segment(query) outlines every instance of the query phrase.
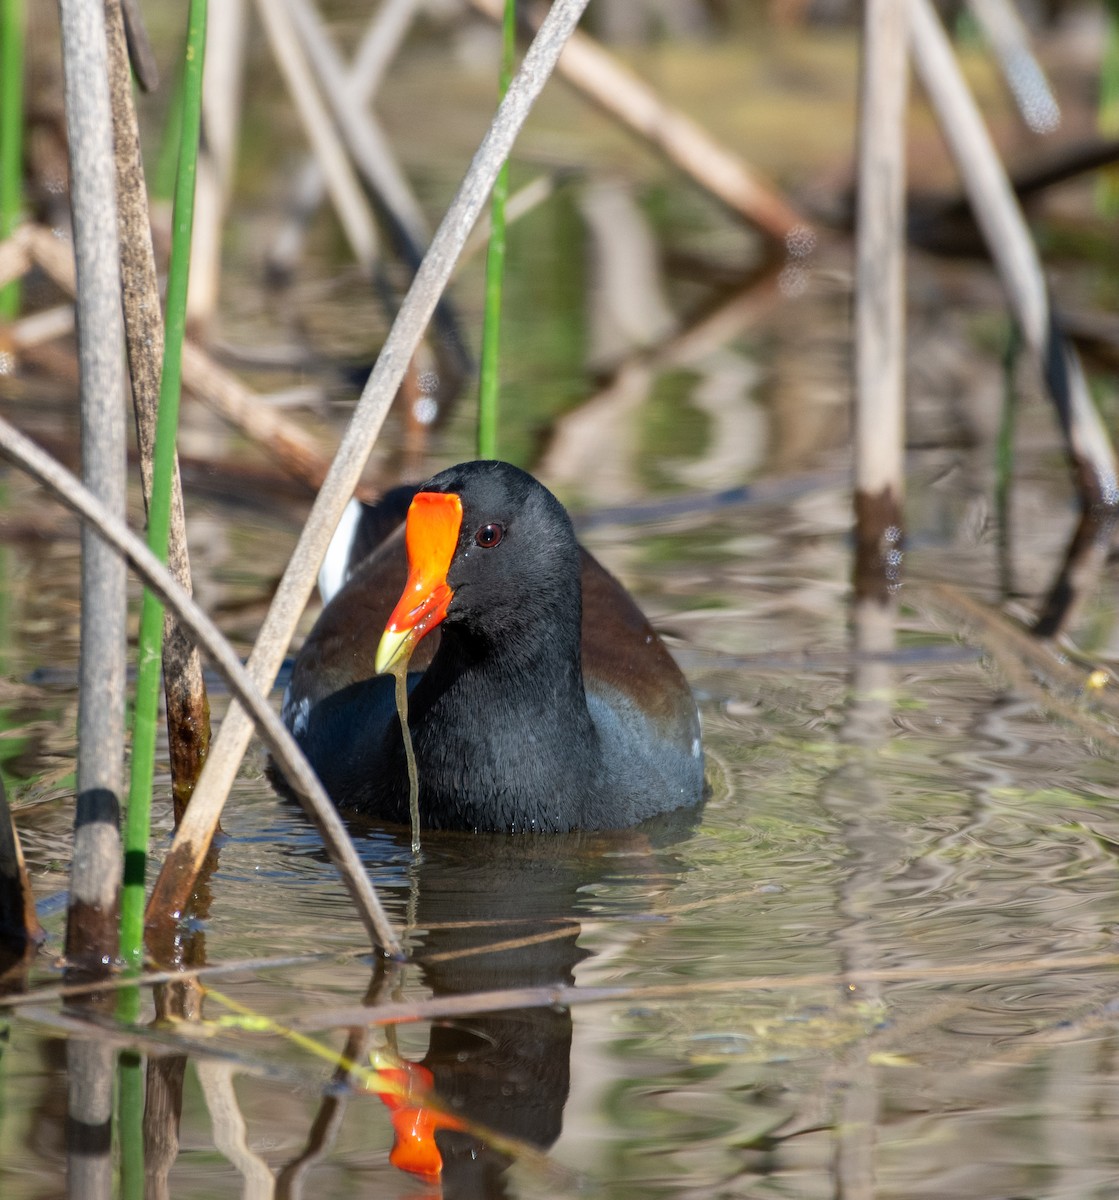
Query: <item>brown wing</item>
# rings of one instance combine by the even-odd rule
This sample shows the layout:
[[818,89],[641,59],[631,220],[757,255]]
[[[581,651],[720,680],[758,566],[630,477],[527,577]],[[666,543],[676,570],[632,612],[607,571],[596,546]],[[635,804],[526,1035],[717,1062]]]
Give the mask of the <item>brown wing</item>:
[[[592,692],[598,683],[630,697],[664,733],[687,749],[694,725],[694,702],[684,676],[627,591],[586,550],[582,550],[582,653],[585,682]],[[406,584],[407,566],[402,527],[393,532],[359,568],[321,614],[299,655],[292,680],[292,692],[313,702],[344,688],[375,676],[374,659],[381,633]],[[420,672],[428,666],[440,641],[437,629],[418,644],[410,668]]]
[[686,752],[690,752],[690,740],[695,734],[695,703],[686,679],[650,624],[622,585],[584,549],[582,553],[583,612],[582,617],[582,650],[584,677],[589,691],[599,682],[630,697],[660,728],[665,737],[677,741]]

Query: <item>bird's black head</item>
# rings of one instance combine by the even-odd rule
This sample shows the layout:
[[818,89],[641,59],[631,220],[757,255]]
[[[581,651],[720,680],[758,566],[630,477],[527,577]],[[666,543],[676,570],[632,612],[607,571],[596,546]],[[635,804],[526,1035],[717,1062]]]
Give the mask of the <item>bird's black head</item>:
[[419,490],[409,511],[406,533],[409,556],[409,581],[387,627],[378,654],[378,668],[385,669],[439,622],[483,642],[511,644],[527,636],[558,635],[561,630],[578,630],[580,615],[579,550],[569,516],[558,500],[528,473],[501,461],[474,461],[440,472]]

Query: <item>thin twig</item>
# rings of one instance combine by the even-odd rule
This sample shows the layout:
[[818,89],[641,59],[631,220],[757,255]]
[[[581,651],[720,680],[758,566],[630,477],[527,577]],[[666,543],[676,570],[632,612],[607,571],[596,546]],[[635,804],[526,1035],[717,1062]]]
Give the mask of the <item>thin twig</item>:
[[291,1027],[303,1031],[322,1031],[330,1028],[444,1019],[519,1008],[645,1001],[658,999],[688,1001],[696,997],[766,992],[784,993],[792,989],[852,987],[875,983],[936,983],[960,980],[983,980],[1021,976],[1036,980],[1049,972],[1058,973],[1076,970],[1115,968],[1119,963],[1119,954],[1104,953],[1065,957],[1057,956],[994,962],[886,967],[848,972],[821,972],[790,976],[775,975],[713,980],[694,980],[646,986],[583,987],[564,985],[515,988],[384,1004],[373,1008],[352,1006],[336,1009],[325,1008],[290,1022]]
[[[277,0],[286,5],[313,73],[356,169],[375,198],[383,220],[387,221],[396,250],[411,272],[418,268],[431,235],[419,202],[378,122],[346,84],[346,66],[330,39],[319,15],[309,0]],[[465,374],[472,365],[461,331],[461,322],[447,295],[442,295],[436,307],[433,321],[441,346],[451,353],[455,374]]]
[[281,413],[262,396],[220,365],[197,343],[189,341],[183,346],[183,382],[188,391],[213,411],[266,450],[273,459],[293,477],[316,489],[321,486],[329,471],[330,464],[314,438],[295,421]]
[[359,99],[361,88],[350,85],[345,65],[326,32],[321,17],[309,0],[284,0],[294,27],[328,108],[356,169],[383,206],[396,230],[397,236],[407,243],[408,257],[417,263],[430,237],[430,230],[422,209],[380,125]]
[[262,971],[368,956],[368,947],[344,953],[297,954],[282,956],[263,956],[198,967],[179,967],[172,970],[149,971],[141,974],[122,974],[86,983],[41,987],[16,995],[0,996],[0,1010],[41,1004],[73,997],[148,987],[240,973],[255,974]]
[[1043,69],[1031,47],[1029,32],[1015,5],[1009,0],[968,0],[968,6],[990,43],[1020,113],[1028,128],[1035,133],[1052,133],[1059,127],[1061,118],[1059,106]]

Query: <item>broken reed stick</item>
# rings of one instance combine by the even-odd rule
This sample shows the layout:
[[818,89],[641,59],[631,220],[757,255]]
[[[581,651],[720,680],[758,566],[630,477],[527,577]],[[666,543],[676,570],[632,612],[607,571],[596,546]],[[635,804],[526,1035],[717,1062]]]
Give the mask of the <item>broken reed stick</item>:
[[27,248],[17,231],[15,235],[6,238],[0,242],[0,288],[5,287],[14,280],[26,274],[32,267],[32,260]]
[[74,329],[74,314],[72,301],[19,318],[5,328],[5,337],[16,354],[73,333]]
[[937,14],[929,0],[906,0],[911,54],[914,66],[956,163],[977,220],[1005,290],[1010,308],[1028,346],[1041,366],[1043,378],[1057,410],[1082,505],[1111,510],[1119,506],[1119,472],[1110,438],[1091,398],[1079,355],[1063,334],[1053,312],[1038,253],[1002,165]]
[[[558,73],[579,92],[646,141],[722,203],[782,245],[793,231],[806,228],[808,223],[779,191],[759,176],[741,157],[723,146],[696,121],[660,98],[648,84],[588,35],[577,30],[566,45],[558,63]],[[469,0],[474,8],[497,23],[502,20],[503,0]],[[539,26],[539,18],[530,14],[530,24]]]
[[[116,180],[125,330],[145,507],[151,509],[153,462],[164,345],[159,290],[138,127],[133,99],[121,0],[107,0],[106,12],[116,167]],[[164,625],[162,663],[175,816],[176,825],[196,782],[210,739],[209,709],[199,653],[171,613],[167,613]],[[191,577],[179,465],[176,453],[171,470],[170,519],[167,552],[168,570],[190,594]]]
[[[250,674],[260,687],[270,687],[313,587],[320,564],[428,322],[453,271],[456,260],[482,208],[502,162],[507,158],[517,135],[585,7],[588,0],[555,0],[494,118],[416,274],[363,391],[331,467],[280,582],[248,663]],[[180,911],[206,854],[223,805],[251,736],[252,725],[236,705],[231,707],[215,741],[192,802],[153,890],[148,912]]]
[[[4,419],[0,417],[0,451],[36,479],[80,517],[116,558],[130,563],[143,580],[177,615],[183,625],[205,650],[275,760],[318,830],[353,899],[374,945],[397,958],[401,953],[399,942],[339,816],[295,742],[220,631],[138,537],[69,472]],[[173,924],[181,909],[156,914]]]
[[894,965],[846,972],[817,972],[783,976],[778,974],[747,976],[737,979],[692,980],[642,986],[620,985],[582,986],[560,984],[518,987],[401,1001],[387,1001],[374,1008],[354,1005],[336,1008],[323,1007],[287,1022],[289,1028],[301,1032],[317,1032],[346,1027],[386,1026],[399,1023],[459,1019],[473,1015],[523,1008],[556,1006],[566,1008],[609,1003],[634,1003],[661,999],[694,1002],[698,997],[776,992],[787,994],[790,990],[863,986],[873,983],[935,985],[950,981],[982,980],[985,984],[995,977],[1037,979],[1050,972],[1060,974],[1074,970],[1113,970],[1119,963],[1117,954],[1104,952],[1079,955],[1034,957],[1008,961],[975,961],[956,964]]
[[329,115],[312,78],[310,69],[286,5],[268,0],[258,0],[256,7],[272,51],[304,127],[308,141],[322,168],[328,192],[356,260],[364,270],[371,273],[379,255],[378,238],[374,218],[345,150],[339,131]]
[[[62,0],[60,10],[76,271],[83,483],[113,517],[124,519],[126,497],[126,444],[124,414],[123,336],[105,19],[102,0]],[[123,561],[86,527],[81,535],[81,589],[77,801],[66,940],[67,962],[100,974],[117,955],[117,914],[122,864],[119,818],[123,774],[126,637],[126,573]]]
[[886,602],[895,589],[904,518],[905,320],[905,121],[908,87],[905,0],[865,0],[861,47],[854,303],[854,495],[856,547],[854,576],[856,599]]

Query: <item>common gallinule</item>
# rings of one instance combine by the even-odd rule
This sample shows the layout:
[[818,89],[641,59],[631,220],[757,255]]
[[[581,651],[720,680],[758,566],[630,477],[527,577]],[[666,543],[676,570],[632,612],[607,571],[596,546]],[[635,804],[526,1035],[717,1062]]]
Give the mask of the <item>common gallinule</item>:
[[337,806],[402,824],[409,820],[407,773],[391,678],[379,674],[415,645],[409,668],[409,719],[418,767],[421,822],[427,828],[514,832],[621,828],[701,799],[704,784],[698,715],[690,689],[665,647],[623,588],[577,541],[568,514],[558,500],[532,476],[504,462],[475,461],[447,469],[419,488],[397,488],[375,506],[352,506],[332,545],[322,579],[328,591],[338,584],[296,659],[282,714]]

